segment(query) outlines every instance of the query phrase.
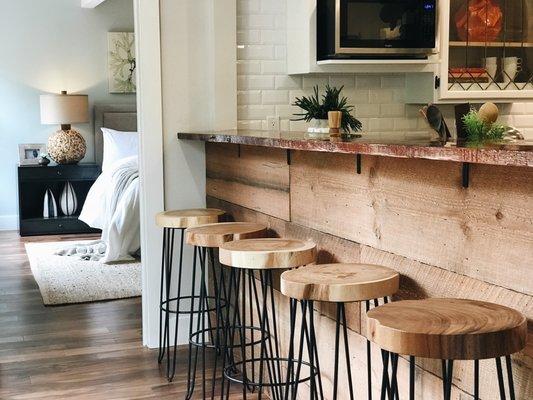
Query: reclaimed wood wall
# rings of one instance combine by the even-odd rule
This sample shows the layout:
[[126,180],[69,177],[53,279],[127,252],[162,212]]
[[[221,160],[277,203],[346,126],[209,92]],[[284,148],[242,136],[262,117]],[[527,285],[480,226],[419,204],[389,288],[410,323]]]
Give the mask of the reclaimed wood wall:
[[[400,292],[395,296],[395,300],[431,297],[458,297],[491,301],[515,308],[526,315],[530,324],[530,344],[522,353],[512,356],[517,399],[533,399],[533,298],[533,200],[533,171],[527,168],[472,165],[469,189],[461,188],[461,164],[451,162],[366,156],[362,157],[362,174],[356,174],[354,155],[293,151],[288,159],[286,150],[257,147],[207,143],[206,148],[208,206],[226,209],[231,219],[239,221],[259,221],[269,226],[273,235],[315,240],[319,248],[319,262],[360,262],[382,264],[402,273]],[[365,314],[358,303],[348,307],[353,374],[359,398],[365,398],[366,380]],[[318,340],[322,348],[320,354],[326,388],[330,387],[333,361],[333,311],[325,305],[319,305]],[[417,399],[441,399],[440,363],[434,360],[419,359],[417,363]],[[473,366],[471,362],[457,362],[454,371],[453,400],[473,398]],[[481,399],[499,399],[494,360],[481,361]],[[379,352],[373,349],[373,390],[376,397],[381,373]],[[407,394],[407,362],[402,358],[398,371],[404,398]],[[287,300],[277,293],[281,309],[280,324],[287,320]]]

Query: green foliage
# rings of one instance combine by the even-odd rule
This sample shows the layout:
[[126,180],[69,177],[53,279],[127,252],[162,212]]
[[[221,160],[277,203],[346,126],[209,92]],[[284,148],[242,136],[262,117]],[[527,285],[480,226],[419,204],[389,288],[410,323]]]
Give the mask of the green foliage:
[[300,118],[294,120],[305,120],[307,123],[313,119],[328,119],[328,111],[340,111],[342,114],[341,128],[346,132],[354,131],[355,132],[361,130],[362,126],[361,122],[352,115],[354,108],[352,105],[347,105],[347,98],[341,95],[344,86],[337,88],[326,85],[325,92],[320,100],[318,85],[313,88],[313,95],[308,97],[304,96],[300,98],[297,97],[293,105],[300,107],[305,112],[294,114]]
[[463,121],[467,134],[468,141],[472,144],[481,144],[487,142],[493,142],[502,140],[504,137],[505,127],[502,125],[494,123],[489,124],[481,119],[476,111],[472,109],[469,113],[463,116]]

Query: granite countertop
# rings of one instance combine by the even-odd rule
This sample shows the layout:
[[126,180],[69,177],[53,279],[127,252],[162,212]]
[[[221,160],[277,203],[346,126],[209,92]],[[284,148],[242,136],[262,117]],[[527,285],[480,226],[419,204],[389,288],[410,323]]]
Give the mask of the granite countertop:
[[[280,132],[249,130],[232,130],[230,131],[218,131],[199,133],[178,133],[178,139],[195,140],[217,143],[229,143],[245,145],[261,146],[294,150],[373,155],[403,158],[415,158],[498,165],[505,165],[529,167],[533,167],[533,141],[519,141],[473,147],[454,143],[448,143],[444,145],[440,141],[427,139],[435,135],[431,132],[387,132],[367,134],[362,133],[361,137],[347,138],[315,138],[306,132]],[[413,139],[404,139],[411,136]]]

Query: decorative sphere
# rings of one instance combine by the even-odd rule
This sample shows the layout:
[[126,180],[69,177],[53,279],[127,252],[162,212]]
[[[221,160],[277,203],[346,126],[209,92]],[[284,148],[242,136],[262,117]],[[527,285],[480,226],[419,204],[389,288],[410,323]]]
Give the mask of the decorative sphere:
[[49,137],[48,141],[47,150],[50,157],[58,164],[73,164],[77,163],[84,158],[86,151],[86,142],[82,135],[78,132],[74,130],[59,130]]
[[493,123],[498,119],[499,113],[498,107],[493,103],[492,102],[488,102],[483,104],[480,108],[478,112],[478,116],[479,116],[481,120],[488,124],[492,124]]

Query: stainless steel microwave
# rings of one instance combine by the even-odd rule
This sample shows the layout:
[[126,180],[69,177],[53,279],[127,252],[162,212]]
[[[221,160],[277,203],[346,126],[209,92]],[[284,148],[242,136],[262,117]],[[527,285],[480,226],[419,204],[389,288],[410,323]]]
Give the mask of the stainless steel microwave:
[[342,58],[395,58],[424,58],[436,51],[437,0],[317,0],[317,54],[319,60]]

